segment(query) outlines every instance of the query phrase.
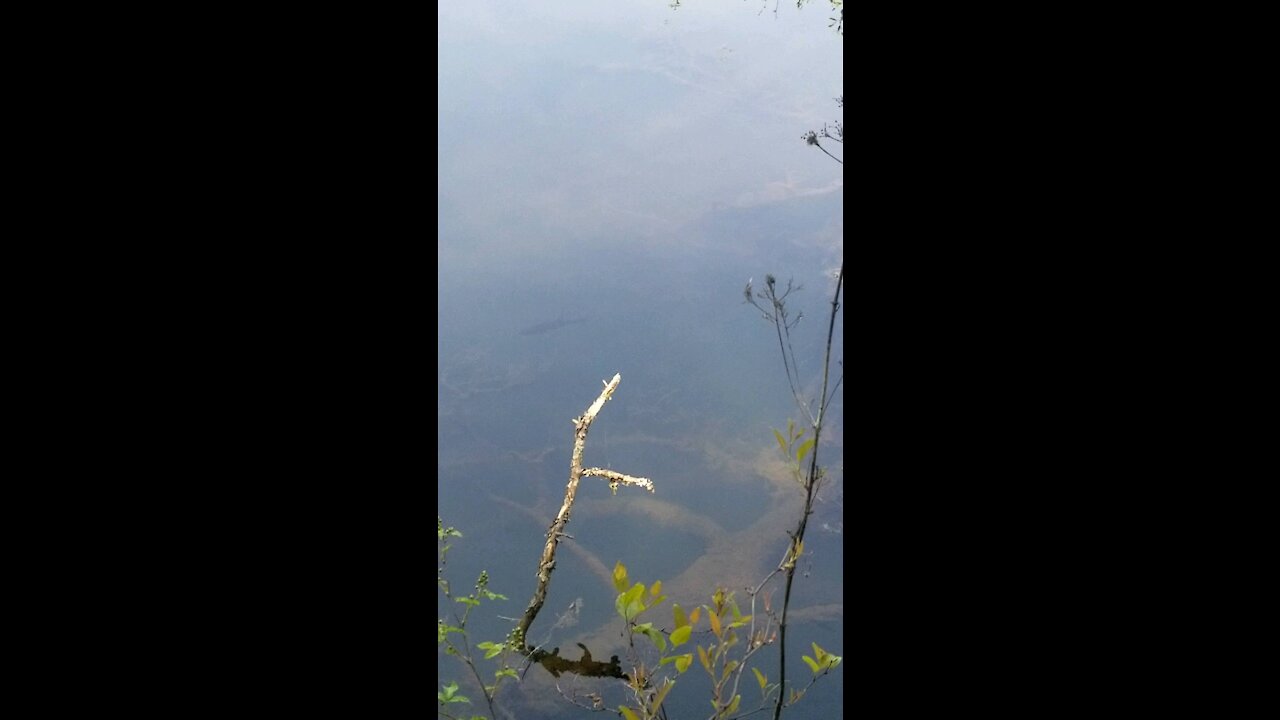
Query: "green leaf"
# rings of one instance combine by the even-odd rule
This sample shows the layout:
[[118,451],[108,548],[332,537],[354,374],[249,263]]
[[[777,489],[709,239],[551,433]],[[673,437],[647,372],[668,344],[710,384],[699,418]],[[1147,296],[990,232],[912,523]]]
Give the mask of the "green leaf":
[[732,701],[728,707],[725,712],[726,715],[731,715],[736,712],[739,706],[741,695],[735,695]]
[[639,717],[630,709],[624,706],[620,706],[619,709],[623,715],[626,720],[639,720]]
[[477,644],[477,648],[485,650],[485,659],[490,659],[500,654],[505,649],[505,645],[501,643],[494,643],[486,641]]
[[779,445],[781,451],[786,455],[786,444],[782,435],[777,429],[773,430],[776,439]]
[[842,660],[841,656],[834,655],[820,648],[814,642],[813,647],[818,655],[816,660],[826,669],[833,669],[839,665]]
[[447,625],[441,621],[438,621],[438,644],[442,644],[447,640],[449,632],[462,632],[461,629]]
[[674,662],[679,673],[683,673],[688,668],[692,661],[692,653],[687,653],[682,655],[671,656],[664,658],[660,661],[659,665],[666,665]]
[[652,623],[646,623],[634,626],[632,632],[638,632],[647,635],[654,644],[658,647],[660,651],[665,651],[666,647],[666,643],[665,639],[660,631],[653,628]]
[[824,669],[830,669],[839,665],[843,657],[831,654],[820,647],[815,643],[811,643],[815,653],[817,663]]
[[722,680],[726,679],[739,664],[739,662],[735,660],[727,662],[722,672]]
[[812,438],[801,444],[797,450],[797,461],[802,463],[804,458],[813,447],[815,440]]
[[645,586],[640,583],[636,583],[625,593],[620,597],[617,604],[619,612],[628,623],[638,616],[645,608],[642,600],[645,590]]
[[495,671],[495,679],[503,677],[510,677],[514,679],[518,679],[518,675],[515,669],[511,668],[503,668]]
[[673,647],[678,647],[688,641],[691,635],[692,627],[686,624],[685,626],[679,627],[671,633],[670,637]]
[[678,603],[673,605],[673,612],[675,627],[678,629],[683,627],[689,624],[688,620],[684,611]]
[[625,592],[628,587],[628,577],[627,568],[618,560],[613,571],[613,580],[615,588],[618,592]]
[[660,652],[665,652],[667,647],[666,640],[660,630],[652,629],[647,632],[647,633],[651,639],[658,648]]
[[753,667],[752,670],[755,675],[760,687],[763,691],[767,684],[766,676],[761,673],[758,668]]
[[467,604],[471,606],[478,606],[480,603],[480,601],[470,597],[455,598],[456,602]]
[[638,601],[642,599],[646,589],[644,583],[636,583],[627,591],[628,598],[628,602]]
[[509,599],[506,596],[486,590],[481,590],[482,594],[489,600],[505,600]]
[[817,662],[811,658],[807,656],[803,656],[802,658],[805,663],[809,666],[814,674],[820,673],[821,668]]
[[438,692],[438,701],[445,704],[452,703],[468,703],[472,702],[465,696],[456,694],[458,687],[457,682],[451,682],[449,685],[443,686],[443,692]]
[[627,621],[632,621],[640,615],[645,609],[641,600],[635,600],[627,605],[626,612],[624,616]]

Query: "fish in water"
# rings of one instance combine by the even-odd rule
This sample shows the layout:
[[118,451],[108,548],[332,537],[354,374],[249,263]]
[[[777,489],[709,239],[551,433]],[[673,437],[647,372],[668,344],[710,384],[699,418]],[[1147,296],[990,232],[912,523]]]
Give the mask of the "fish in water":
[[535,335],[547,333],[571,325],[586,322],[587,317],[580,317],[571,319],[559,319],[540,323],[527,327],[520,331],[520,335]]

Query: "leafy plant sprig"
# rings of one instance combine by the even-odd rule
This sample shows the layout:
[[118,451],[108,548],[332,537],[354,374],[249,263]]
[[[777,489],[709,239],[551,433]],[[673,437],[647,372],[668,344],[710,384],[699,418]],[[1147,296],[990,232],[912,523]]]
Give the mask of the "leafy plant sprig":
[[[486,684],[472,652],[467,627],[471,612],[485,601],[507,600],[506,596],[488,589],[489,575],[482,570],[471,593],[465,596],[454,596],[444,573],[450,538],[462,538],[462,533],[452,527],[446,527],[442,519],[438,518],[438,586],[445,597],[464,607],[460,616],[455,609],[451,623],[444,618],[438,618],[438,646],[443,646],[445,654],[457,657],[469,668],[481,689],[492,720],[496,720],[494,699],[504,678],[518,678],[509,661],[515,653],[508,643],[479,642],[475,645],[476,649],[484,651],[484,659],[489,660],[499,657],[499,667],[494,673],[494,683]],[[458,694],[459,684],[455,681],[442,685],[438,695],[438,714],[443,717],[460,720],[460,716],[452,715],[448,708],[456,704],[472,704],[470,697]],[[484,720],[484,716],[472,715],[470,720]]]

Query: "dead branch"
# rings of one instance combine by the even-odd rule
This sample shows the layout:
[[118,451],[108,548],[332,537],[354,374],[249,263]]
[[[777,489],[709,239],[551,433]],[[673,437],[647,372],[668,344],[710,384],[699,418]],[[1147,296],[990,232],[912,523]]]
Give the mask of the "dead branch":
[[608,478],[611,491],[616,495],[618,484],[633,485],[642,487],[648,490],[652,493],[656,492],[651,480],[647,478],[631,476],[608,469],[596,468],[588,468],[583,471],[583,475],[588,476],[595,476]]
[[571,461],[569,478],[563,503],[555,519],[547,531],[546,541],[537,570],[538,585],[531,600],[513,633],[513,641],[517,643],[523,654],[532,655],[534,650],[526,644],[527,631],[545,603],[551,573],[555,566],[555,552],[568,522],[580,479],[584,474],[607,477],[610,481],[610,486],[615,492],[619,484],[638,485],[654,492],[651,480],[593,468],[584,470],[582,460],[587,434],[594,419],[620,383],[621,377],[620,372],[607,382],[601,393],[582,416],[572,420],[575,428],[575,441]]

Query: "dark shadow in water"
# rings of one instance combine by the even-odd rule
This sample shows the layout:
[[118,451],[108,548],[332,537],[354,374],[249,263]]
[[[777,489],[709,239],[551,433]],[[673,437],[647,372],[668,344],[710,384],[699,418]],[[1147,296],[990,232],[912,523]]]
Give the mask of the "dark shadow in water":
[[531,656],[532,660],[542,665],[554,677],[558,677],[563,673],[568,672],[589,677],[608,677],[629,680],[629,676],[622,672],[618,655],[613,655],[608,663],[593,660],[591,653],[583,643],[576,643],[583,651],[583,656],[578,661],[573,661],[559,655],[558,646],[549,652],[541,650],[535,651]]

